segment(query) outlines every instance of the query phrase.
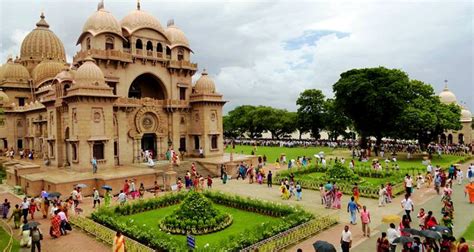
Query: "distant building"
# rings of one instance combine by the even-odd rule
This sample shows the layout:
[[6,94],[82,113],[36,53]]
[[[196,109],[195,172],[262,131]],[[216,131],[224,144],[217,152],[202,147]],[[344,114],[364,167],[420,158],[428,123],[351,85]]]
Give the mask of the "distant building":
[[469,144],[473,143],[473,133],[471,123],[472,125],[472,113],[464,106],[458,103],[455,94],[449,90],[447,84],[443,90],[439,95],[440,101],[445,104],[457,104],[461,109],[461,117],[460,121],[462,125],[462,129],[457,131],[449,130],[445,132],[439,136],[439,142],[443,144]]

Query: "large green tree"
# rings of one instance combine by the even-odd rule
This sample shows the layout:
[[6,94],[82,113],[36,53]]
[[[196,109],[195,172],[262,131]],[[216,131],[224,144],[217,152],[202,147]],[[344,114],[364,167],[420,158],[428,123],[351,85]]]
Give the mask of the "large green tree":
[[410,99],[410,82],[407,74],[402,71],[394,69],[389,69],[382,67],[376,68],[354,69],[341,74],[339,80],[332,86],[335,94],[335,104],[346,116],[352,120],[354,128],[361,134],[361,145],[366,148],[366,138],[370,136],[375,136],[379,143],[384,135],[385,137],[395,126],[395,120],[401,115]]
[[324,128],[324,108],[325,98],[321,91],[316,89],[308,89],[300,93],[296,103],[298,107],[297,112],[297,127],[300,131],[300,133],[309,132],[315,138],[319,138],[320,134],[320,130]]
[[297,121],[297,116],[296,112],[289,112],[283,109],[273,109],[272,114],[268,117],[271,119],[267,125],[266,130],[271,133],[273,138],[279,139],[288,135],[296,131]]
[[403,112],[396,120],[395,126],[390,135],[391,138],[410,139],[417,139],[423,148],[432,141],[436,140],[438,136],[448,129],[455,130],[461,129],[460,116],[460,106],[453,104],[445,104],[441,103],[438,97],[434,93],[432,86],[416,80],[412,80],[410,83],[410,90],[412,93],[412,100],[408,103]]
[[324,128],[328,133],[329,139],[336,140],[340,136],[349,137],[349,133],[346,132],[349,128],[351,124],[351,120],[345,116],[343,112],[340,108],[335,105],[334,99],[327,99],[324,104],[324,115],[323,113]]

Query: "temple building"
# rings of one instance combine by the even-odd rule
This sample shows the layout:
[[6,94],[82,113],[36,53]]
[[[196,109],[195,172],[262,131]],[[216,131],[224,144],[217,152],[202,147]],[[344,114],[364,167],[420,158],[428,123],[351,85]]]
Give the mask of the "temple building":
[[457,99],[454,93],[449,90],[446,83],[445,87],[439,95],[440,101],[445,104],[457,104],[461,109],[461,118],[460,120],[462,127],[461,129],[457,131],[449,130],[445,132],[439,136],[439,142],[443,144],[463,144],[468,145],[474,142],[472,126],[472,113],[468,109],[468,108],[458,103]]
[[192,83],[192,76],[198,71],[198,65],[191,62],[192,48],[184,33],[170,20],[165,27],[154,17],[140,8],[140,4],[120,21],[113,14],[106,10],[102,1],[86,21],[78,35],[77,44],[81,47],[69,64],[66,60],[66,53],[62,42],[55,34],[42,14],[34,29],[22,40],[20,57],[8,59],[0,68],[0,105],[3,111],[0,121],[0,149],[33,151],[36,158],[41,158],[52,167],[67,167],[74,171],[90,171],[91,158],[96,157],[100,168],[109,168],[143,162],[143,151],[148,150],[156,160],[165,159],[165,154],[169,147],[181,152],[186,156],[198,156],[200,151],[206,158],[222,156],[224,151],[223,140],[222,108],[225,103],[214,82],[204,69],[196,82]]

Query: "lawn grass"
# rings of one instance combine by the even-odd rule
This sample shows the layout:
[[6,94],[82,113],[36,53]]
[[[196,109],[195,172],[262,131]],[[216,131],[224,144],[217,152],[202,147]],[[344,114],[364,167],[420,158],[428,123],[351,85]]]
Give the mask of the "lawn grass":
[[[378,186],[382,184],[386,184],[386,183],[391,181],[392,179],[391,177],[383,178],[382,178],[360,177],[365,181],[365,183],[361,183],[359,182],[360,185],[367,185],[369,184],[374,186]],[[296,175],[295,178],[297,182],[299,180],[297,179],[312,180],[317,180],[321,179],[324,175],[324,173],[320,172],[311,172],[313,173],[309,173],[301,175]]]
[[[233,217],[233,221],[232,225],[221,231],[204,235],[195,236],[196,244],[199,248],[203,248],[207,243],[212,244],[218,244],[230,235],[236,235],[241,234],[243,230],[251,228],[260,225],[264,222],[277,223],[284,220],[273,217],[263,215],[215,204],[214,206],[218,209],[229,214]],[[118,217],[121,221],[130,222],[133,218],[133,223],[156,232],[161,232],[158,225],[159,221],[166,216],[170,214],[180,206],[178,205],[175,205],[166,207],[131,215]],[[179,241],[186,243],[186,235],[177,235],[171,234],[169,235],[177,237]]]
[[[281,153],[285,153],[288,160],[295,159],[299,156],[303,156],[310,157],[314,159],[314,155],[322,151],[324,152],[327,160],[331,159],[344,157],[347,161],[346,164],[351,158],[351,152],[347,149],[339,148],[341,149],[335,149],[328,147],[294,147],[290,148],[286,147],[276,147],[258,146],[255,155],[267,155],[267,163],[273,163],[280,157]],[[422,162],[422,155],[416,155],[411,159],[407,159],[406,153],[399,153],[397,157],[397,163],[401,170],[408,170],[412,168],[427,168]],[[449,165],[457,163],[465,157],[452,155],[442,155],[441,159],[434,154],[432,161],[433,166],[439,165],[443,168],[449,167]],[[243,145],[235,145],[234,153],[250,154],[254,148],[253,146]],[[371,161],[365,163],[355,160],[356,166],[371,166]],[[233,150],[229,145],[225,151],[229,153]],[[385,165],[382,158],[378,158],[384,167]],[[371,160],[375,159],[377,157],[372,156]]]
[[[4,227],[0,227],[0,249],[6,248],[10,239],[10,235],[2,228]],[[19,251],[20,249],[19,241],[14,239],[13,240],[13,246],[11,251]]]
[[465,233],[461,236],[463,237],[468,241],[473,241],[474,243],[474,222],[473,220],[464,232]]

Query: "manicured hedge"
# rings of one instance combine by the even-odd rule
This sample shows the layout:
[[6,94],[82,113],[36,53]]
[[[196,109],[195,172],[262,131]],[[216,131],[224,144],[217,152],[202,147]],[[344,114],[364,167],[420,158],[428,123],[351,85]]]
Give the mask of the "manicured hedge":
[[[294,207],[272,203],[250,198],[247,198],[216,192],[207,191],[202,194],[215,203],[253,212],[282,218],[283,221],[277,224],[271,224],[265,223],[255,228],[243,230],[239,235],[231,235],[218,244],[214,244],[202,250],[205,251],[235,251],[253,244],[259,241],[266,239],[291,228],[314,219],[314,216],[298,207]],[[115,230],[120,230],[127,236],[158,251],[186,251],[187,247],[175,237],[162,233],[158,233],[148,230],[129,222],[119,221],[116,215],[128,215],[180,203],[186,196],[186,192],[173,193],[160,197],[136,202],[122,206],[118,206],[110,208],[101,208],[97,211],[91,214],[91,218],[95,221],[108,227]]]

